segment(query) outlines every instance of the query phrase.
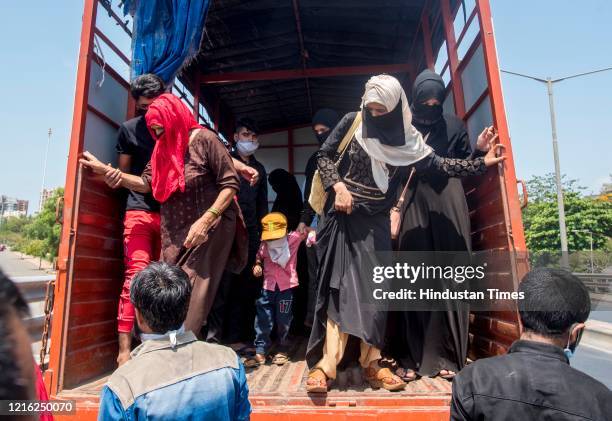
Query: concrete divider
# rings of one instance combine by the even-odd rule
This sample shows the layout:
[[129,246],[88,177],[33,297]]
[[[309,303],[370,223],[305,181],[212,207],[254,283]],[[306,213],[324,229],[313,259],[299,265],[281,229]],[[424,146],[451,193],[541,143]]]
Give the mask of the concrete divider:
[[612,353],[612,323],[595,320],[588,320],[586,323],[586,328],[581,341],[581,344],[595,348],[596,348],[602,351]]

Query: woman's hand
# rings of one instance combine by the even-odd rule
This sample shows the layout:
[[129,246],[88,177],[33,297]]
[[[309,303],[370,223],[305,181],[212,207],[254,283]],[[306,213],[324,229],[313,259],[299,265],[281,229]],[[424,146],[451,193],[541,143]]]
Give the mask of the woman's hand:
[[190,229],[186,238],[183,245],[187,248],[191,248],[200,245],[207,241],[208,237],[208,233],[214,222],[217,218],[211,212],[205,212],[204,215],[194,222]]
[[111,167],[105,174],[104,180],[109,187],[114,189],[118,188],[122,186],[123,172],[117,169]]
[[235,158],[232,158],[233,163],[236,170],[242,178],[243,177],[252,186],[256,185],[259,180],[259,173],[256,169],[249,166],[240,161]]
[[87,151],[83,152],[83,158],[79,159],[80,163],[89,168],[96,174],[101,174],[99,175],[105,174],[109,169],[113,168],[108,165],[104,164],[100,161],[92,154]]
[[[501,153],[505,147],[504,145],[500,144],[494,144],[492,141],[489,145],[489,150],[485,156],[484,159],[485,166],[488,167],[492,166],[504,161],[507,157],[501,154]],[[498,156],[498,151],[501,155]]]
[[261,277],[263,273],[262,266],[258,263],[254,265],[253,270],[253,275],[256,277]]
[[304,222],[300,222],[296,229],[297,232],[301,234],[306,234],[306,236],[309,232],[313,231],[313,228],[309,226],[307,226]]
[[343,182],[337,182],[333,187],[335,191],[335,201],[334,205],[336,210],[340,212],[344,212],[351,215],[353,204],[353,198],[351,194],[348,190]]
[[492,142],[494,143],[498,138],[498,134],[494,127],[490,125],[490,127],[485,128],[478,138],[476,145],[477,149],[484,152],[488,152],[490,150]]

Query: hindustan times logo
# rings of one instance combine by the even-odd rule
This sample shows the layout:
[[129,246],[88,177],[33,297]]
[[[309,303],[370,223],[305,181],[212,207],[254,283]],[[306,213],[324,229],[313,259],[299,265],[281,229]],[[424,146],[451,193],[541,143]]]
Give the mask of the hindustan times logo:
[[477,280],[482,280],[485,276],[486,263],[472,266],[470,265],[445,266],[427,265],[423,263],[420,265],[411,265],[407,263],[397,263],[393,266],[374,266],[372,279],[374,283],[379,284],[387,280],[391,280],[395,279],[408,281],[413,284],[420,279],[426,280],[430,279],[439,280],[452,280],[460,284],[466,281]]

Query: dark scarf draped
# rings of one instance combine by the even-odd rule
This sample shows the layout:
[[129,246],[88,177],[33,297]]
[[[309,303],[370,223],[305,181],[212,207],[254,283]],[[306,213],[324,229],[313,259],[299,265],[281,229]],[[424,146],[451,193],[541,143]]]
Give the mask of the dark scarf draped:
[[[444,103],[446,92],[444,81],[440,76],[431,70],[427,69],[420,73],[415,80],[412,92],[412,103],[411,110],[413,114],[413,124],[421,131],[421,126],[429,126],[433,125],[441,120],[443,115],[443,109],[442,104]],[[435,99],[439,101],[439,105],[431,106],[422,104],[431,99]]]
[[402,106],[402,101],[400,100],[394,109],[388,113],[380,116],[374,117],[366,107],[362,112],[363,122],[363,138],[374,138],[379,140],[381,144],[392,146],[400,146],[404,145],[406,141],[403,121]]

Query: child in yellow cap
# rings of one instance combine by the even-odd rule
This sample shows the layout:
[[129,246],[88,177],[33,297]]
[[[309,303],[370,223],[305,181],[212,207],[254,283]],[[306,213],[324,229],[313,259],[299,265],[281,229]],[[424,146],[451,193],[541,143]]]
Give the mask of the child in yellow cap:
[[282,213],[274,212],[262,217],[262,241],[253,270],[254,276],[259,277],[264,276],[263,286],[260,297],[256,303],[256,313],[255,326],[256,336],[255,341],[256,355],[245,362],[245,366],[254,367],[264,363],[271,346],[270,335],[276,321],[276,332],[279,345],[272,361],[275,365],[282,365],[289,361],[288,352],[288,334],[292,319],[293,289],[298,286],[297,263],[298,248],[307,235],[294,231],[287,234],[287,219]]

